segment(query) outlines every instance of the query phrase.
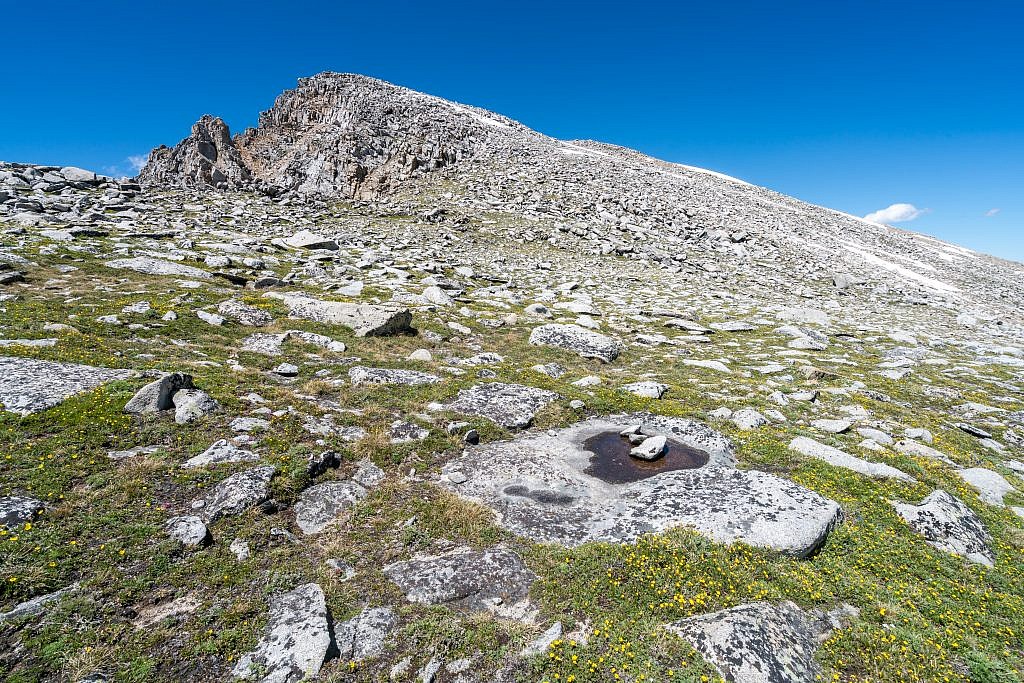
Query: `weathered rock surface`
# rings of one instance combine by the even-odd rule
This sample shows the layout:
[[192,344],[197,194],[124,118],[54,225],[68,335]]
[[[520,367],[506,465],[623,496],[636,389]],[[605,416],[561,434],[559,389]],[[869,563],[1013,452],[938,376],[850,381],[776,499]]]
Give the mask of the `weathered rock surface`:
[[27,496],[8,496],[0,498],[0,526],[6,526],[11,527],[33,521],[45,507],[42,501]]
[[40,595],[20,603],[10,610],[6,612],[0,612],[0,624],[10,621],[36,615],[42,613],[48,604],[55,602],[78,589],[80,584],[76,583],[51,593]]
[[126,269],[149,275],[176,276],[180,277],[204,280],[212,277],[210,273],[197,267],[150,257],[139,256],[131,258],[113,260],[106,262],[106,266],[116,269]]
[[0,403],[5,411],[26,415],[42,411],[57,405],[72,396],[92,390],[110,381],[127,379],[133,375],[133,371],[102,368],[85,365],[16,357],[0,356]]
[[222,517],[236,515],[255,505],[264,501],[269,497],[269,482],[276,472],[275,466],[263,466],[240,472],[231,475],[216,485],[211,493],[203,500],[204,504],[201,509],[201,515],[208,524]]
[[295,683],[317,675],[326,657],[331,641],[325,597],[322,589],[315,583],[301,585],[289,592],[278,595],[271,599],[270,612],[265,634],[254,650],[241,658],[232,671],[233,677],[248,680],[257,680],[261,683]]
[[980,518],[960,500],[945,491],[938,490],[931,493],[918,505],[892,502],[898,513],[912,529],[924,537],[927,542],[940,550],[965,557],[970,561],[990,566],[994,564],[995,554],[990,548],[991,538]]
[[259,460],[259,456],[254,452],[240,448],[227,440],[223,439],[214,443],[202,453],[191,458],[181,465],[185,468],[194,468],[227,463],[250,462]]
[[522,385],[495,382],[479,385],[460,391],[454,400],[441,407],[446,410],[486,418],[504,427],[514,429],[528,427],[539,410],[557,399],[558,395],[551,391]]
[[537,578],[518,555],[506,548],[495,548],[476,552],[468,548],[461,548],[442,556],[420,556],[383,567],[385,575],[399,587],[409,601],[422,604],[444,604],[467,611],[476,612],[495,611],[499,608],[508,609],[527,600],[529,587]]
[[349,378],[353,385],[380,384],[397,384],[409,386],[416,386],[436,383],[441,380],[437,375],[412,370],[385,368],[377,368],[361,366],[355,366],[349,369]]
[[840,467],[872,477],[895,478],[903,481],[912,482],[917,480],[898,469],[883,463],[873,463],[851,455],[842,450],[816,441],[807,437],[797,437],[789,443],[789,448],[804,455],[818,459],[835,466]]
[[399,621],[398,615],[389,607],[365,608],[352,619],[335,624],[335,637],[341,659],[356,662],[375,657],[380,656],[389,643],[389,639]]
[[264,326],[273,322],[273,316],[267,311],[243,303],[235,299],[229,299],[222,302],[218,305],[218,313],[225,318],[232,320],[246,326]]
[[169,373],[150,383],[138,390],[125,406],[125,412],[133,414],[142,414],[174,409],[173,395],[180,390],[194,388],[192,376],[184,373]]
[[209,532],[204,522],[198,516],[178,516],[169,519],[165,526],[167,532],[170,537],[186,546],[195,547],[203,545],[209,541]]
[[363,486],[353,481],[331,481],[314,485],[304,490],[295,506],[296,522],[304,534],[309,535],[319,533],[359,500],[366,496],[367,491]]
[[667,628],[685,639],[711,664],[725,680],[737,683],[812,683],[819,679],[820,668],[814,657],[823,633],[815,621],[794,603],[786,601],[776,605],[764,602],[748,604],[679,621]]
[[621,342],[613,338],[576,325],[552,324],[546,324],[533,329],[528,342],[535,345],[553,346],[574,352],[585,358],[593,358],[606,362],[610,362],[616,359],[621,352],[622,346]]
[[[836,503],[794,483],[768,473],[734,469],[735,453],[728,439],[700,423],[689,420],[642,414],[593,419],[551,434],[526,434],[514,439],[471,448],[443,468],[445,474],[458,472],[467,478],[462,484],[444,484],[460,495],[488,505],[498,513],[500,525],[535,541],[574,546],[591,541],[632,542],[645,533],[655,533],[677,525],[689,526],[718,542],[729,543],[737,540],[802,556],[819,547],[842,514]],[[670,440],[709,454],[708,464],[694,469],[668,470],[629,484],[613,484],[587,473],[594,455],[582,445],[590,437],[615,430],[615,434],[642,422],[645,434],[662,434]]]
[[412,318],[411,312],[406,308],[395,306],[386,306],[350,303],[335,301],[326,301],[303,295],[271,292],[263,296],[281,299],[289,308],[291,317],[309,320],[327,324],[341,325],[352,329],[357,336],[388,336],[412,331],[410,326]]
[[1016,488],[997,472],[983,468],[970,468],[956,471],[959,476],[978,491],[980,499],[989,504],[1000,507],[1004,506],[1003,499],[1008,493],[1017,492]]

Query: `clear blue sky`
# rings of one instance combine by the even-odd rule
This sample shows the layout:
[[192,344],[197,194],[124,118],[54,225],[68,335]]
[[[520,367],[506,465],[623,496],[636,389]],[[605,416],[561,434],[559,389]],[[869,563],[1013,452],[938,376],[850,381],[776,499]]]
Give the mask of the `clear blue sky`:
[[1024,258],[1024,2],[865,1],[631,2],[406,2],[134,2],[49,0],[5,3],[1,19],[5,68],[0,90],[0,159],[77,165],[107,172],[130,172],[130,159],[161,143],[175,144],[203,112],[219,115],[236,131],[255,124],[257,115],[299,77],[326,70],[364,73],[430,93],[498,111],[554,137],[595,139],[629,146],[664,159],[714,169],[809,201],[861,215],[898,203],[913,204],[922,215],[899,225],[1009,258]]

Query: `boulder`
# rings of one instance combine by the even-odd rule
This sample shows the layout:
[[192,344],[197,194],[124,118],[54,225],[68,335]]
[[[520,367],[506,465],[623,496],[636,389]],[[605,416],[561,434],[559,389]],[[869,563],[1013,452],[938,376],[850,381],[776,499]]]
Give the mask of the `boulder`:
[[172,400],[175,410],[175,422],[182,424],[188,424],[220,409],[219,403],[205,392],[197,389],[182,389],[173,393]]
[[302,295],[271,292],[263,296],[280,299],[288,306],[292,317],[328,324],[341,325],[352,329],[357,336],[389,336],[412,331],[411,326],[412,315],[408,308],[393,306],[347,303],[335,301],[325,301]]
[[206,544],[210,539],[209,531],[202,519],[196,516],[177,516],[169,519],[166,523],[165,528],[168,535],[186,546],[196,547]]
[[331,637],[325,597],[322,589],[316,583],[308,583],[272,598],[269,617],[264,636],[253,651],[241,657],[232,671],[233,677],[246,680],[256,680],[262,683],[295,683],[316,676],[324,661],[331,643]]
[[1006,494],[1016,492],[1016,488],[997,472],[983,468],[970,468],[956,471],[958,475],[965,481],[977,490],[982,501],[998,507],[1004,507],[1003,499]]
[[397,625],[399,620],[397,614],[388,607],[364,608],[352,619],[335,624],[335,635],[340,659],[355,662],[380,656],[389,642],[389,638]]
[[892,501],[897,513],[932,546],[942,551],[962,556],[973,562],[992,567],[996,556],[990,548],[991,538],[979,517],[959,499],[942,490],[936,490],[930,494],[918,505],[908,504]]
[[150,257],[141,256],[132,258],[118,259],[108,261],[104,264],[109,268],[131,270],[150,275],[175,276],[187,278],[204,280],[213,277],[210,273],[200,268]]
[[244,326],[262,326],[270,324],[273,320],[273,316],[267,311],[243,303],[235,299],[229,299],[222,302],[218,305],[218,313],[225,318],[235,321]]
[[248,462],[259,461],[259,456],[254,452],[237,447],[228,440],[223,439],[214,443],[202,453],[191,458],[181,465],[185,468],[193,468],[226,463]]
[[138,390],[125,406],[124,411],[133,414],[153,413],[171,409],[175,407],[173,400],[174,394],[181,390],[194,388],[192,376],[184,373],[169,373],[150,383]]
[[302,492],[295,506],[296,523],[304,534],[311,535],[321,531],[366,495],[366,488],[353,481],[330,481],[311,486]]
[[45,507],[43,502],[33,498],[22,496],[0,497],[0,526],[15,527],[35,520]]
[[438,383],[440,379],[437,375],[412,370],[385,368],[377,368],[361,366],[355,366],[349,369],[349,377],[352,385],[396,384],[410,386],[415,386]]
[[576,325],[554,324],[546,324],[533,329],[528,342],[533,345],[552,346],[571,351],[585,358],[594,358],[606,363],[615,360],[621,352],[622,348],[621,342],[613,338]]
[[201,501],[201,514],[206,523],[210,523],[222,517],[237,515],[269,498],[269,483],[276,472],[275,466],[262,466],[236,473],[231,475],[216,485],[212,491]]
[[327,238],[307,230],[302,230],[280,241],[290,247],[297,249],[314,249],[339,250],[339,245],[332,239]]

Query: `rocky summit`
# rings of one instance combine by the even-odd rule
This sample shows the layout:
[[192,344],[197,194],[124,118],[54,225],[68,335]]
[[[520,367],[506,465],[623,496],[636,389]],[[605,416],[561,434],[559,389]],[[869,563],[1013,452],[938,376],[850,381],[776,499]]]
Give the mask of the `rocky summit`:
[[738,683],[1015,682],[1024,667],[1024,266],[790,198],[730,177],[598,142],[556,140],[500,115],[354,74],[321,73],[280,95],[254,128],[233,135],[221,118],[204,115],[179,144],[153,149],[137,178],[116,180],[79,168],[0,162],[0,678],[13,681],[393,681],[482,682],[727,681]]

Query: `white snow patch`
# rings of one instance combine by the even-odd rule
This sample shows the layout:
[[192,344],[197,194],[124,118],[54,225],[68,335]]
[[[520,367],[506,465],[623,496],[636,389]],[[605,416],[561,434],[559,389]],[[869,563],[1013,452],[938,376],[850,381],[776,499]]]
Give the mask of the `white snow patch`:
[[481,123],[492,127],[503,128],[509,128],[508,124],[488,117],[463,105],[451,102],[445,102],[453,109],[468,116]]
[[900,275],[907,279],[911,280],[930,288],[942,292],[960,292],[959,288],[941,281],[920,274],[902,266],[892,263],[872,254],[849,243],[844,244],[848,250],[864,258],[867,262]]

